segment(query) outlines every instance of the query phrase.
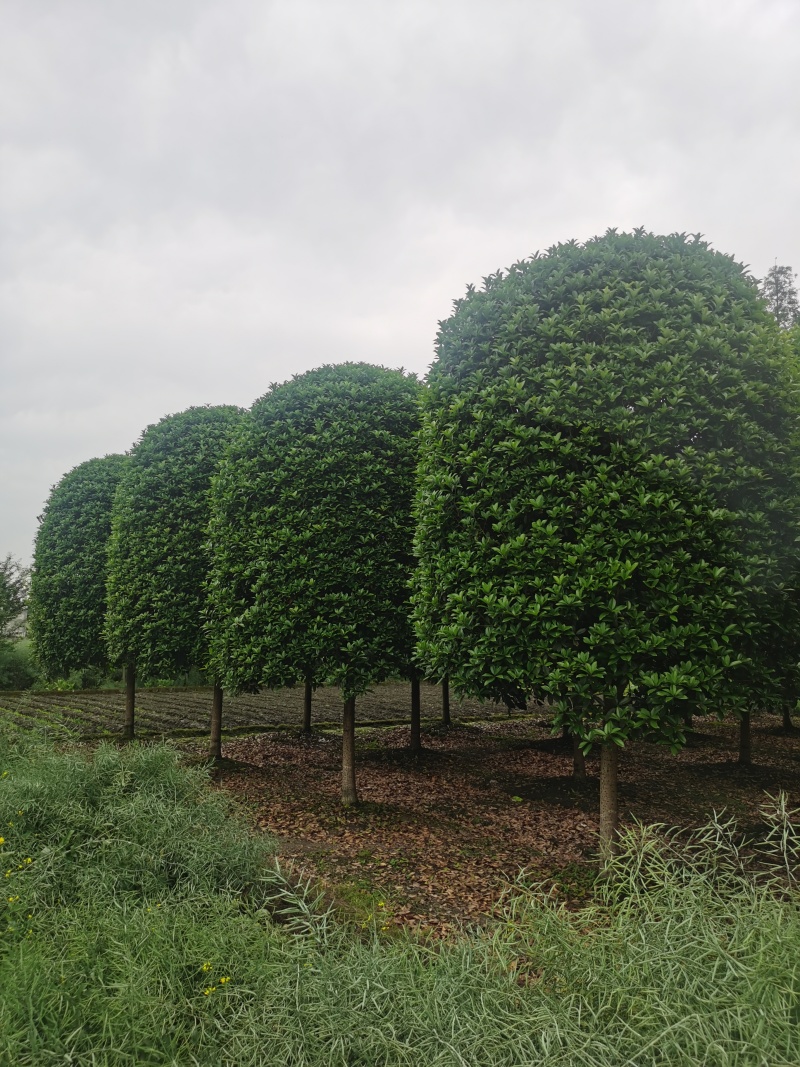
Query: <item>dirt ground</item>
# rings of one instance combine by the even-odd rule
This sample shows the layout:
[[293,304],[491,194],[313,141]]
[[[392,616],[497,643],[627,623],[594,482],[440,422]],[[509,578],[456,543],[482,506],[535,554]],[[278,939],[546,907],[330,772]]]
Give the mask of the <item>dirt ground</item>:
[[[125,692],[121,689],[101,689],[69,692],[43,691],[0,692],[0,717],[23,727],[46,725],[65,729],[86,740],[121,737],[125,718]],[[212,697],[211,687],[140,687],[136,694],[136,733],[141,737],[204,735],[208,731]],[[224,729],[228,733],[242,733],[302,723],[304,687],[298,687],[225,697],[223,712]],[[363,724],[404,723],[409,718],[409,684],[388,682],[377,686],[358,700],[358,721]],[[315,691],[313,706],[314,721],[319,726],[334,726],[342,721],[342,695],[334,686]],[[452,714],[455,719],[504,717],[504,712],[495,705],[467,699],[452,699]],[[440,713],[441,692],[438,686],[423,684],[421,688],[422,717],[436,718]]]
[[[215,782],[238,798],[258,827],[279,838],[279,855],[300,873],[320,878],[333,897],[357,916],[382,918],[384,926],[408,925],[438,934],[487,919],[504,888],[525,868],[532,879],[551,878],[566,900],[577,903],[589,894],[596,871],[599,759],[588,758],[586,782],[573,780],[571,750],[560,738],[552,738],[546,719],[530,717],[458,724],[448,730],[432,724],[423,732],[424,755],[414,761],[408,752],[408,727],[359,728],[357,739],[359,809],[345,812],[339,802],[341,741],[333,727],[316,731],[308,740],[290,729],[226,740]],[[800,793],[800,733],[784,734],[774,716],[753,719],[753,768],[738,768],[736,724],[703,722],[679,756],[651,743],[632,744],[620,758],[620,796],[623,819],[687,826],[702,823],[712,810],[728,809],[747,832],[758,833],[760,804],[782,789],[796,803]]]

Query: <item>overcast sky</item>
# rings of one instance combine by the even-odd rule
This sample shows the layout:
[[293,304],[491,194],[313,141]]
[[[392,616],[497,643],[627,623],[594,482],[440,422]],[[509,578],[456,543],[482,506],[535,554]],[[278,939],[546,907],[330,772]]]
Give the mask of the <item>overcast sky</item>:
[[191,405],[223,402],[249,406],[270,384],[325,362],[363,360],[425,372],[431,361],[436,327],[468,283],[558,241],[641,225],[658,232],[699,231],[762,276],[775,260],[800,268],[800,2],[793,0],[265,0],[0,0],[0,550],[29,561],[39,513],[52,485],[72,466],[93,456],[128,450],[146,425]]

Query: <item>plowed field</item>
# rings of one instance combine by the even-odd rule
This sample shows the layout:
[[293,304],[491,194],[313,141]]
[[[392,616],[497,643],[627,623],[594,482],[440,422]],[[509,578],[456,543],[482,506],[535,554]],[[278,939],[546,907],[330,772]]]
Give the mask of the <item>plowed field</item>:
[[[112,737],[121,734],[124,714],[124,693],[120,690],[89,690],[74,692],[0,692],[0,717],[24,726],[36,723],[74,731],[82,738]],[[210,688],[142,688],[137,693],[136,729],[139,736],[184,735],[205,732],[208,728],[212,692]],[[225,733],[249,732],[263,728],[298,725],[302,722],[303,688],[227,698],[223,711],[223,729]],[[410,714],[410,693],[407,684],[387,683],[376,688],[357,702],[357,719],[360,725],[407,722]],[[315,692],[313,717],[316,725],[335,725],[341,723],[342,698],[338,688],[324,688]],[[483,705],[475,701],[451,700],[451,713],[454,719],[507,717],[505,711],[494,705]],[[440,715],[441,695],[438,686],[422,685],[422,719],[436,720]]]

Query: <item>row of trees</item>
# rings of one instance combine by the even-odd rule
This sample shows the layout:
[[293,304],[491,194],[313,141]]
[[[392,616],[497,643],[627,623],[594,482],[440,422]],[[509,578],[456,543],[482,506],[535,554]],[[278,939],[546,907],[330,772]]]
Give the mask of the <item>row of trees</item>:
[[129,698],[126,731],[132,737],[134,675],[154,678],[201,666],[215,682],[213,749],[219,755],[221,694],[303,683],[308,698],[318,684],[340,685],[344,699],[343,801],[355,803],[354,701],[373,684],[395,675],[411,679],[418,741],[418,678],[450,679],[458,691],[520,707],[533,697],[552,704],[556,727],[570,731],[584,750],[601,747],[601,833],[608,848],[616,825],[616,754],[629,739],[646,734],[677,748],[684,742],[686,716],[736,709],[746,725],[752,706],[789,706],[800,695],[797,538],[800,527],[797,330],[782,330],[744,268],[697,237],[656,236],[640,230],[557,246],[471,288],[439,329],[436,360],[424,388],[413,376],[364,364],[328,365],[273,388],[246,413],[230,408],[191,409],[147,429],[129,456],[93,460],[71,471],[54,490],[41,521],[32,578],[31,627],[40,661],[52,676],[107,659],[126,665]]

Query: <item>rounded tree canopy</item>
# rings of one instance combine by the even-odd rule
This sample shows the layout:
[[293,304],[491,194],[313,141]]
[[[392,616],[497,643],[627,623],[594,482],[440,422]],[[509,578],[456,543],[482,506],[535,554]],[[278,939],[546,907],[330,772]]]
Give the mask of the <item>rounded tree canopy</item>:
[[147,428],[131,453],[129,464],[115,497],[109,546],[107,639],[110,656],[117,662],[134,657],[139,675],[149,679],[170,678],[189,669],[206,667],[207,647],[202,623],[209,556],[205,548],[209,515],[209,485],[227,441],[242,412],[233,406],[193,407]]
[[210,618],[212,667],[227,687],[238,692],[303,682],[339,684],[346,697],[361,694],[369,685],[409,668],[412,650],[408,583],[413,562],[411,517],[420,385],[415,377],[369,364],[345,364],[318,368],[275,387],[256,403],[236,434],[213,485],[211,609]]
[[109,455],[82,463],[66,474],[53,489],[41,517],[35,547],[31,584],[28,625],[37,659],[48,679],[64,677],[73,671],[88,668],[104,669],[108,664],[103,630],[106,607],[106,557],[114,495],[127,463],[127,456]]
[[639,231],[562,244],[486,279],[482,292],[471,288],[441,327],[424,407],[417,509],[419,566],[415,576],[415,619],[422,658],[432,673],[450,678],[462,690],[521,706],[530,695],[555,700],[561,719],[587,740],[620,742],[639,729],[655,730],[676,745],[681,739],[681,706],[703,711],[716,696],[740,693],[755,664],[771,597],[780,587],[796,520],[796,461],[787,455],[792,431],[785,352],[752,278],[730,257],[714,252],[700,237],[659,236]]

